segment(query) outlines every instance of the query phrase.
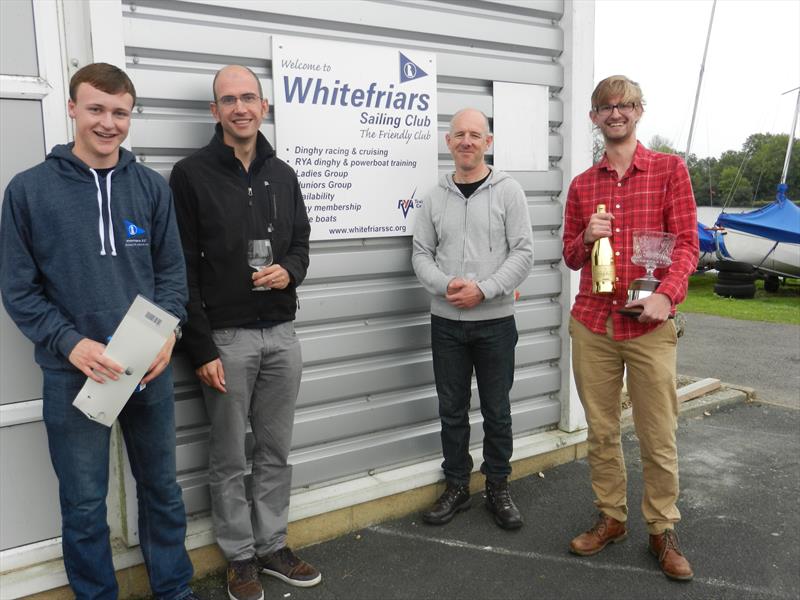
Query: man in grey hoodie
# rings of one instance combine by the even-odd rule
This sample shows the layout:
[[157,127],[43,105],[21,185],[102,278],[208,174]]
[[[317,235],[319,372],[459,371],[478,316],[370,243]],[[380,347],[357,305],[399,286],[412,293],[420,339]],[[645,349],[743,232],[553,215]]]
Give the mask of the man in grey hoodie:
[[527,277],[533,262],[533,246],[527,205],[522,187],[508,175],[488,167],[484,157],[493,140],[487,117],[476,109],[463,109],[454,115],[446,141],[455,162],[455,173],[442,176],[437,186],[423,197],[423,206],[415,224],[412,261],[416,276],[431,295],[431,345],[439,406],[446,489],[430,510],[422,515],[427,524],[446,524],[459,512],[470,507],[469,483],[473,462],[469,452],[471,379],[473,368],[477,379],[484,432],[482,473],[486,476],[486,505],[499,526],[508,530],[522,527],[523,520],[509,493],[508,482],[513,444],[509,393],[514,379],[514,352],[518,337],[514,317],[514,291]]

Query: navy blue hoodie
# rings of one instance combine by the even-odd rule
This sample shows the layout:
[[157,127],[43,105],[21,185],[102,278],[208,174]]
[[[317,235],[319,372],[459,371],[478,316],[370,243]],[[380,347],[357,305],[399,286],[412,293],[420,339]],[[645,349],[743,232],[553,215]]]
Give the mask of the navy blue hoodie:
[[[120,147],[120,160],[104,180],[71,152],[73,144],[55,146],[44,162],[15,176],[5,190],[0,225],[0,289],[7,312],[24,334],[35,343],[35,359],[42,368],[74,370],[67,358],[77,343],[84,337],[103,343],[112,335],[136,295],[141,294],[184,321],[187,295],[184,261],[169,187],[159,174],[137,163],[132,153]],[[104,205],[99,185],[104,186],[110,201]]]

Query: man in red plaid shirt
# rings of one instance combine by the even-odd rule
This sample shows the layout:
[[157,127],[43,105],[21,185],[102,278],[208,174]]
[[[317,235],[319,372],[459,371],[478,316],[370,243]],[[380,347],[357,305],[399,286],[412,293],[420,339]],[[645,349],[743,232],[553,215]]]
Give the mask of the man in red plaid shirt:
[[[620,437],[621,389],[625,370],[635,426],[640,445],[644,482],[642,509],[649,533],[649,549],[658,559],[662,571],[672,579],[689,580],[694,576],[690,564],[679,549],[674,527],[681,517],[676,505],[679,492],[677,455],[676,328],[669,318],[687,293],[689,275],[695,271],[698,258],[696,207],[687,168],[680,156],[651,152],[636,140],[636,126],[644,111],[642,93],[638,84],[623,76],[612,76],[600,82],[592,94],[591,120],[604,136],[605,153],[601,161],[574,179],[568,193],[564,221],[563,256],[568,268],[581,271],[580,287],[571,313],[570,328],[574,377],[588,424],[588,454],[593,489],[600,514],[594,526],[571,541],[570,551],[583,556],[599,553],[608,543],[622,541],[627,535],[626,473]],[[626,302],[628,283],[644,274],[644,268],[631,264],[633,230],[672,232],[677,238],[670,267],[654,272],[661,283],[652,295],[632,302]],[[608,236],[614,250],[616,270],[615,292],[609,294],[592,293],[591,252],[594,241]],[[642,310],[638,317],[625,316],[617,311],[624,307]],[[606,204],[607,213],[597,213],[597,205]]]

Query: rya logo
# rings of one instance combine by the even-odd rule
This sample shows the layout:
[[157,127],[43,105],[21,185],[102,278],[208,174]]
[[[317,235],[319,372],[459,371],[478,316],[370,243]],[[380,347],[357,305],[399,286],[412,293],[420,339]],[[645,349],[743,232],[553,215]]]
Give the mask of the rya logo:
[[124,220],[126,230],[126,234],[127,238],[136,237],[134,236],[142,235],[146,233],[146,231],[130,221]]
[[416,188],[415,188],[410,198],[398,200],[397,208],[401,210],[405,219],[412,208],[419,207],[419,200],[415,200],[414,196],[416,192]]
[[412,61],[401,52],[399,52],[400,68],[400,83],[402,83],[427,76],[427,73],[415,63]]

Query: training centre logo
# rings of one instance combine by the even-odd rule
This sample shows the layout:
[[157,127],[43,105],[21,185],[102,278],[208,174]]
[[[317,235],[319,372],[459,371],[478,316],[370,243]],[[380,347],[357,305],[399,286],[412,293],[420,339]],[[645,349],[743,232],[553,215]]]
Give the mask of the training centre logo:
[[407,218],[409,211],[413,208],[421,208],[421,201],[414,198],[416,191],[416,187],[412,193],[410,198],[398,200],[397,208],[402,211],[405,220]]
[[144,229],[141,228],[135,224],[127,220],[124,220],[125,226],[126,228],[127,238],[129,238],[146,233]]
[[399,52],[400,68],[400,83],[410,81],[424,77],[428,75],[425,71],[401,52]]
[[130,221],[124,220],[126,235],[126,247],[146,245],[150,242],[146,237],[142,237],[146,234],[146,230],[142,228]]

